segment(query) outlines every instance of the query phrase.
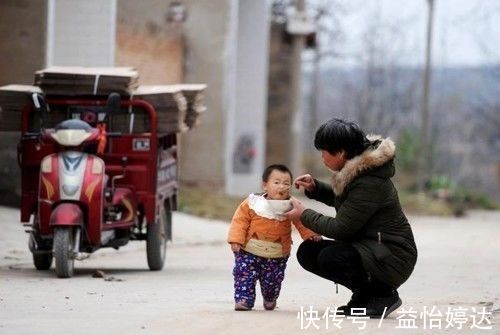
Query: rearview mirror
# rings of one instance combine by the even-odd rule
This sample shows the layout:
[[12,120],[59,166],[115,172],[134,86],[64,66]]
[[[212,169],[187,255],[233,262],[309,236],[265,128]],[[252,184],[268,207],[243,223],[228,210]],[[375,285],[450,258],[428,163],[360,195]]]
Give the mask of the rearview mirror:
[[37,93],[32,93],[32,98],[33,106],[36,112],[39,113],[40,121],[40,127],[42,130],[44,121],[46,115],[50,110],[48,105],[46,102],[45,98],[41,94]]

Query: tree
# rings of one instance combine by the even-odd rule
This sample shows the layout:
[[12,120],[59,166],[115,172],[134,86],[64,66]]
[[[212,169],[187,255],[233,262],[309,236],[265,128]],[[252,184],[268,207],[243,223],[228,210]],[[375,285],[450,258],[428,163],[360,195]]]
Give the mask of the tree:
[[424,191],[426,183],[428,179],[428,174],[429,168],[428,164],[431,157],[429,153],[429,97],[431,77],[431,63],[432,43],[434,8],[434,0],[427,0],[428,8],[428,14],[425,59],[425,67],[423,77],[423,89],[421,105],[421,130],[420,139],[421,149],[419,155],[419,167],[418,188],[420,192]]

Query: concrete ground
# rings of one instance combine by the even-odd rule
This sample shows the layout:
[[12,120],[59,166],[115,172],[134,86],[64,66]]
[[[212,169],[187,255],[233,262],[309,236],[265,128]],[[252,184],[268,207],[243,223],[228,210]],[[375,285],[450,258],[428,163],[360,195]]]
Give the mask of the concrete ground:
[[[17,209],[0,208],[0,334],[163,334],[358,334],[500,334],[499,314],[500,292],[500,212],[472,212],[464,218],[410,217],[419,250],[419,258],[413,277],[399,289],[404,305],[380,324],[380,320],[344,319],[335,327],[335,320],[328,318],[328,307],[341,305],[349,299],[350,293],[340,286],[338,295],[332,283],[310,274],[301,269],[294,254],[290,260],[276,311],[264,311],[258,296],[255,310],[250,312],[233,312],[231,267],[234,259],[225,242],[227,222],[206,220],[180,213],[174,213],[174,242],[168,246],[166,266],[163,271],[151,272],[147,268],[144,242],[134,242],[118,250],[101,250],[86,260],[78,262],[75,276],[70,279],[58,279],[53,271],[35,271],[27,245],[27,236],[18,220],[19,213]],[[91,277],[97,269],[112,277],[110,281]],[[294,235],[295,250],[301,237]],[[417,327],[412,329],[404,329],[405,325]],[[460,320],[466,323],[459,330]],[[479,324],[483,316],[488,317]],[[482,330],[476,327],[492,328]]]

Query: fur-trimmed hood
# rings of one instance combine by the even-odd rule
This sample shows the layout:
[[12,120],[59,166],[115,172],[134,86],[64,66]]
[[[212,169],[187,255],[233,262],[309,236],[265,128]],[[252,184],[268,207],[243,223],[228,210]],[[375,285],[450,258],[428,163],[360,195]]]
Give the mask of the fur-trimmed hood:
[[332,178],[332,186],[336,195],[342,194],[346,186],[362,173],[367,170],[379,167],[394,159],[395,155],[395,143],[389,138],[383,138],[378,135],[368,135],[367,138],[373,143],[362,153],[347,161],[343,168],[339,171],[334,171]]

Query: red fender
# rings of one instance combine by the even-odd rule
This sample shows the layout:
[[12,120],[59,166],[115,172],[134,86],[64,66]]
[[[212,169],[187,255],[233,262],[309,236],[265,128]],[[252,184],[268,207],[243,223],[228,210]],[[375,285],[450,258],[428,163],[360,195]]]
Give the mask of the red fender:
[[81,209],[77,204],[71,203],[62,203],[52,210],[50,217],[50,226],[82,226],[84,222],[84,218],[83,213]]

